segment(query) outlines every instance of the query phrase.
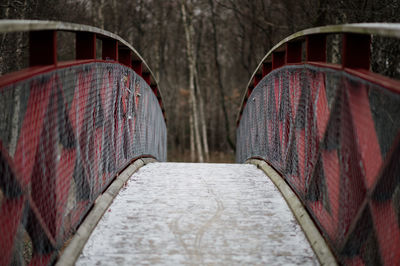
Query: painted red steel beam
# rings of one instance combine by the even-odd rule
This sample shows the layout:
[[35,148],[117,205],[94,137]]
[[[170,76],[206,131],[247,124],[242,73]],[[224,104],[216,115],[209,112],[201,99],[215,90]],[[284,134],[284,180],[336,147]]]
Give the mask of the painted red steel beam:
[[104,39],[102,42],[102,58],[103,60],[107,60],[118,61],[118,41],[116,40],[108,39]]
[[[91,82],[87,82],[97,71],[84,71],[79,74],[73,73],[78,79],[75,89],[79,91],[68,105],[62,87],[66,82],[59,82],[65,76],[57,74],[69,67],[77,67],[100,62],[91,69],[96,69],[104,61],[96,59],[96,40],[102,40],[102,59],[113,61],[108,65],[120,69],[119,63],[132,68],[132,58],[140,63],[140,74],[152,90],[157,99],[165,122],[166,117],[161,95],[157,82],[148,66],[131,46],[115,35],[96,28],[73,24],[42,23],[34,21],[11,24],[0,20],[0,33],[25,31],[29,33],[29,68],[1,76],[0,83],[0,90],[10,91],[13,84],[32,78],[34,82],[28,84],[29,96],[26,103],[26,112],[22,114],[16,149],[12,159],[7,157],[9,151],[2,148],[3,144],[0,140],[0,164],[8,170],[9,183],[14,182],[19,194],[15,195],[9,193],[10,188],[2,187],[0,192],[6,192],[0,210],[3,229],[7,230],[0,242],[0,246],[3,252],[0,258],[0,264],[8,265],[12,258],[13,244],[16,240],[17,230],[23,215],[28,216],[29,225],[34,232],[27,231],[34,246],[38,243],[45,246],[33,250],[30,265],[45,265],[53,262],[62,239],[84,214],[89,202],[85,199],[80,199],[70,217],[64,216],[70,181],[75,172],[74,164],[78,162],[76,155],[77,149],[88,149],[89,145],[76,147],[74,143],[79,137],[73,133],[86,131],[82,127],[82,119],[76,122],[74,112],[82,112],[78,117],[83,118],[94,102],[88,98]],[[76,61],[57,63],[57,31],[75,32],[75,45]],[[115,119],[119,125],[124,125],[116,130],[116,134],[135,131],[127,128],[133,125],[125,117],[109,117]],[[102,113],[103,94],[96,101],[97,112],[90,113],[88,120],[97,116],[100,122],[104,117],[96,113]],[[101,140],[101,130],[93,129],[90,146]],[[99,178],[104,182],[105,178],[112,178],[114,173],[100,173]],[[123,104],[128,92],[133,94],[134,90],[120,90],[125,94],[121,96]],[[89,168],[91,163],[79,158],[83,168]],[[115,150],[121,151],[122,142],[114,142]],[[46,79],[34,78],[51,72],[51,77]],[[93,165],[99,165],[95,155]],[[101,152],[101,144],[96,146]],[[115,161],[127,156],[121,156]],[[133,84],[128,82],[128,87]],[[126,140],[132,142],[132,138]],[[144,68],[146,73],[142,74]]]
[[[97,40],[102,40],[102,59],[105,60],[117,61],[122,64],[131,68],[143,78],[143,70],[151,76],[146,78],[147,84],[157,84],[155,77],[151,70],[143,59],[133,47],[119,36],[95,27],[71,23],[52,21],[26,20],[0,20],[0,33],[23,32],[29,32],[29,63],[30,69],[26,69],[13,73],[6,74],[2,76],[1,84],[8,84],[14,80],[46,71],[43,67],[52,68],[65,64],[57,62],[57,31],[73,32],[76,34],[75,41],[75,50],[76,60],[96,60],[96,46]],[[159,97],[162,97],[161,91],[159,91]]]
[[272,71],[272,62],[264,62],[262,66],[262,77],[266,76],[268,74]]
[[344,68],[361,69],[370,70],[371,45],[371,35],[353,34],[346,33],[343,36],[342,62],[343,69]]
[[153,92],[157,97],[158,93],[158,86],[153,84],[151,85],[150,86]]
[[296,41],[294,42],[290,42],[286,44],[286,64],[295,63],[300,63],[302,60],[302,42],[300,41]]
[[[32,147],[34,151],[42,151],[38,147],[48,147],[47,137],[50,141],[57,140],[58,135],[52,125],[56,125],[59,113],[53,111],[63,105],[63,98],[54,98],[59,87],[55,86],[57,78],[53,78],[58,74],[54,74],[52,78],[47,81],[43,81],[45,85],[32,88],[27,105],[27,111],[21,129],[14,161],[20,162],[19,168],[24,170],[23,174],[15,175],[14,180],[29,184],[28,178],[32,188],[31,196],[27,199],[22,197],[17,200],[10,198],[5,199],[1,210],[1,214],[12,213],[13,219],[2,223],[7,224],[9,232],[6,239],[0,240],[0,246],[5,249],[4,243],[12,244],[10,238],[14,239],[16,231],[9,228],[17,228],[22,214],[25,209],[30,211],[29,217],[33,217],[34,232],[29,234],[33,241],[44,241],[48,247],[39,252],[34,251],[32,255],[31,264],[45,265],[51,262],[55,255],[54,251],[58,246],[60,234],[60,211],[69,193],[58,180],[72,177],[74,167],[76,147],[62,148],[60,162],[56,163],[52,158],[57,157],[54,147],[46,148],[41,156],[26,151]],[[22,73],[12,74],[15,82],[38,75],[64,69],[69,66],[85,65],[90,62],[99,62],[92,60],[81,60],[64,64],[29,68]],[[80,82],[82,96],[73,99],[82,103],[77,106],[90,106],[90,101],[87,101],[87,85],[92,82]],[[7,265],[11,257],[12,247],[10,247],[0,261]],[[157,98],[165,121],[165,111],[163,107],[161,96],[157,88]],[[81,214],[79,205],[73,213],[73,217],[78,216],[71,222],[73,226]],[[36,162],[42,163],[47,170],[45,176],[37,166]],[[61,168],[63,172],[61,179],[52,178]],[[27,157],[31,167],[18,158]],[[70,121],[70,116],[67,112],[61,114],[66,115],[65,121]],[[76,111],[85,113],[84,109],[80,108]],[[82,128],[73,132],[83,132]],[[50,62],[41,60],[40,64]],[[26,143],[20,139],[31,140]],[[72,123],[73,128],[78,127]],[[91,73],[86,73],[89,78]],[[59,97],[63,92],[58,92]],[[47,210],[47,206],[53,206]],[[112,62],[115,66],[117,62]],[[86,207],[82,207],[84,212]]]
[[306,61],[322,62],[326,62],[326,35],[322,34],[315,34],[306,37]]
[[253,91],[255,86],[253,85],[255,84],[253,84],[249,86],[247,91],[248,93],[247,92],[246,102],[247,100],[250,96],[252,92]]
[[[393,192],[400,187],[397,179],[400,148],[400,136],[394,115],[386,119],[385,125],[392,123],[396,130],[391,133],[378,133],[379,121],[374,115],[382,116],[384,105],[395,105],[400,94],[400,81],[371,72],[371,40],[373,34],[400,39],[400,24],[390,27],[395,30],[385,34],[385,26],[382,31],[369,31],[361,27],[358,31],[346,30],[339,31],[333,27],[331,33],[323,27],[290,36],[273,48],[261,62],[250,79],[243,98],[237,121],[238,132],[249,138],[243,142],[250,150],[257,145],[269,145],[264,159],[274,167],[283,170],[292,169],[281,173],[296,191],[313,216],[320,229],[324,232],[340,263],[347,264],[361,264],[371,262],[384,265],[400,265],[400,234],[398,197]],[[266,102],[273,111],[263,111],[272,115],[268,122],[274,125],[270,128],[261,126],[267,139],[270,135],[278,137],[267,141],[253,138],[247,123],[254,116],[244,111],[251,91],[250,86],[257,85],[256,80],[261,71],[267,74],[271,71],[264,66],[272,58],[272,69],[278,69],[269,75],[273,78],[287,78],[287,83],[282,87],[283,82],[268,83],[269,90],[266,97],[274,102]],[[341,64],[327,64],[327,34],[338,34],[343,38]],[[279,107],[294,104],[298,98],[304,106],[286,110]],[[387,154],[381,143],[382,134],[390,140]],[[376,95],[393,98],[393,104],[388,101],[376,102]],[[296,163],[297,173],[286,164],[292,157]],[[274,114],[285,113],[293,119],[277,119]],[[306,45],[306,59],[302,62],[303,51],[301,46],[304,41]],[[293,132],[293,142],[288,141],[290,135],[286,129],[296,128]],[[327,69],[332,69],[342,77],[338,80],[329,78],[336,75]],[[239,160],[251,157],[254,153],[238,150],[247,156]],[[246,116],[246,125],[239,124],[244,112]],[[285,62],[282,63],[282,47],[286,48]],[[298,127],[297,118],[306,120],[304,125]],[[304,112],[309,111],[304,117],[300,118],[299,109]],[[335,105],[331,107],[328,102],[333,96]],[[332,90],[332,85],[336,91],[335,96],[328,95]],[[329,139],[335,144],[324,147]],[[304,74],[304,70],[311,69],[311,75]],[[287,91],[294,93],[288,97],[283,97]],[[282,68],[290,64],[297,66]],[[283,154],[289,148],[294,150]],[[256,131],[254,136],[261,136]],[[312,104],[304,105],[307,101]],[[309,82],[302,82],[305,78]],[[272,150],[275,154],[269,155]]]
[[132,68],[132,54],[130,50],[124,49],[119,49],[118,54],[119,56],[118,61],[122,64],[131,68]]
[[76,59],[79,60],[92,59],[96,59],[96,33],[78,32],[76,34]]
[[151,84],[151,79],[150,81],[151,78],[150,73],[146,73],[148,72],[142,74],[144,75],[142,76],[143,78],[150,87]]
[[[78,66],[97,61],[87,60],[82,60],[60,66],[40,67],[42,71],[33,70],[36,77],[41,74],[52,73],[52,79],[37,79],[30,90],[30,94],[26,112],[22,121],[21,132],[19,136],[17,149],[13,159],[0,160],[0,164],[5,162],[12,167],[8,174],[13,174],[12,179],[22,186],[23,193],[32,193],[26,198],[20,197],[17,201],[7,195],[0,210],[1,214],[12,213],[13,219],[9,219],[2,224],[7,224],[9,232],[6,237],[0,241],[0,247],[5,248],[4,242],[11,245],[4,257],[0,256],[0,264],[8,264],[12,250],[11,238],[15,238],[16,230],[9,229],[16,228],[21,221],[21,215],[25,209],[30,211],[29,217],[35,220],[33,224],[35,232],[30,234],[33,242],[43,239],[49,247],[39,252],[34,251],[30,262],[33,266],[37,262],[41,265],[47,265],[55,255],[54,250],[59,246],[60,232],[60,222],[63,216],[61,211],[68,197],[68,190],[61,184],[71,184],[70,180],[73,176],[77,149],[88,149],[88,145],[77,147],[72,144],[60,144],[61,135],[57,133],[67,133],[63,131],[59,131],[53,126],[65,121],[70,127],[61,126],[57,128],[65,130],[69,129],[73,139],[75,132],[82,132],[86,131],[81,122],[74,121],[74,112],[81,112],[80,116],[93,106],[93,101],[89,101],[88,85],[93,82],[80,82],[76,88],[82,94],[76,93],[66,112],[61,111],[62,118],[58,112],[67,101],[63,96],[62,87],[55,86],[59,71],[69,66]],[[80,201],[72,214],[75,218],[67,223],[66,232],[71,228],[67,226],[72,226],[87,208],[79,205],[86,206],[86,201]],[[90,72],[67,72],[73,75],[94,78]],[[159,92],[157,96],[165,121],[165,113]],[[8,151],[2,151],[0,140],[0,156],[7,155]],[[95,138],[102,139],[99,132],[94,133]],[[55,160],[59,148],[62,156]],[[29,73],[25,74],[25,79],[32,77]],[[22,81],[23,77],[17,75],[18,81]],[[93,165],[98,165],[98,162],[94,161]],[[29,186],[33,191],[26,190]],[[120,124],[124,120],[118,119]],[[89,164],[83,160],[82,164]],[[124,121],[125,126],[130,124]],[[80,137],[75,136],[75,141]],[[117,63],[111,63],[116,67]],[[57,145],[52,146],[53,142]],[[98,177],[105,178],[100,175]]]
[[254,77],[254,87],[256,87],[261,80],[263,76],[261,75],[263,74],[256,74]]
[[142,61],[136,60],[132,62],[132,67],[135,72],[140,76],[144,75],[143,74],[143,66]]
[[[246,88],[246,90],[242,98],[242,102],[237,119],[237,124],[240,124],[240,114],[245,106],[249,92],[250,84],[255,82],[255,76],[261,73],[263,77],[268,74],[273,70],[288,64],[297,64],[302,63],[302,50],[301,46],[304,41],[305,45],[306,58],[304,63],[311,64],[318,64],[327,62],[327,42],[326,37],[331,34],[340,34],[343,36],[342,59],[342,64],[337,67],[349,72],[370,70],[371,46],[371,35],[395,38],[400,38],[400,24],[380,23],[361,23],[359,24],[350,24],[327,26],[308,29],[295,33],[282,40],[269,51],[261,61],[251,77]],[[398,91],[397,82],[389,81],[383,77],[381,79],[377,74],[370,72],[371,77],[367,80],[375,80],[378,85],[383,79],[384,86],[394,91]],[[327,64],[323,65],[330,68],[336,68],[332,65]],[[365,77],[367,73],[363,72],[358,75]],[[272,60],[272,66],[269,65]],[[284,51],[281,50],[284,46]]]
[[272,68],[273,70],[283,66],[285,65],[285,56],[286,52],[284,51],[277,51],[272,54]]
[[29,66],[52,65],[57,64],[57,32],[53,30],[48,30],[44,31],[37,31],[29,33]]

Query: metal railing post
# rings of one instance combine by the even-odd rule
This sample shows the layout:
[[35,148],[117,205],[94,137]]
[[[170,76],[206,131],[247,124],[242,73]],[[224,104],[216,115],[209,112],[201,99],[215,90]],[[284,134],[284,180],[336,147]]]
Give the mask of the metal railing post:
[[76,59],[78,60],[91,59],[96,59],[96,34],[94,33],[82,32],[77,32],[76,35],[76,43],[75,47],[76,51]]
[[103,39],[102,42],[102,59],[105,60],[109,60],[118,61],[118,42],[117,40],[109,39]]
[[343,36],[342,59],[342,67],[345,68],[361,69],[370,70],[371,45],[371,35],[354,34],[345,33]]
[[57,64],[57,32],[54,30],[45,30],[41,31],[33,31],[29,32],[29,66],[52,65]]
[[132,68],[132,53],[131,51],[127,49],[119,48],[118,55],[118,60],[120,63],[125,65],[131,68]]
[[314,34],[312,35],[306,36],[306,61],[321,62],[326,62],[326,35],[322,34]]
[[144,72],[142,76],[143,78],[150,87],[151,83],[150,77],[151,79],[150,73],[145,72],[145,74]]
[[273,70],[278,68],[284,65],[285,63],[285,51],[275,51],[277,52],[273,52],[272,57],[272,68]]
[[[249,98],[255,86],[254,85],[250,85],[248,88],[247,93],[247,97],[245,98]],[[246,100],[247,102],[247,99]]]
[[295,63],[300,63],[302,60],[302,42],[300,41],[296,41],[294,42],[290,42],[286,44],[286,64]]
[[254,77],[254,87],[256,87],[261,80],[262,78],[262,74],[256,74]]
[[272,62],[264,62],[262,66],[262,77],[263,77],[269,74],[272,70]]
[[142,76],[142,71],[143,67],[142,66],[142,62],[139,60],[135,60],[134,62],[133,60],[132,66],[133,70],[140,76]]

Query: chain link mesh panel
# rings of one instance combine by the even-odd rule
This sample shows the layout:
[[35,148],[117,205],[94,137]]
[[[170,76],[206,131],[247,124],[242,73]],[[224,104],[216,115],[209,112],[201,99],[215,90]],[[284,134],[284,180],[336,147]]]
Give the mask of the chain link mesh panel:
[[237,162],[241,163],[250,158],[262,158],[280,172],[302,201],[327,240],[337,257],[339,262],[348,265],[400,265],[400,94],[359,78],[338,70],[303,65],[301,66],[288,66],[275,70],[261,80],[247,100],[237,132]]
[[56,70],[29,78],[0,89],[0,260],[0,265],[51,264],[57,257],[58,252],[77,227],[91,207],[94,201],[111,182],[118,172],[122,170],[133,160],[141,156],[152,156],[161,161],[166,161],[166,125],[157,99],[145,81],[132,70],[119,64],[107,63],[89,63]]

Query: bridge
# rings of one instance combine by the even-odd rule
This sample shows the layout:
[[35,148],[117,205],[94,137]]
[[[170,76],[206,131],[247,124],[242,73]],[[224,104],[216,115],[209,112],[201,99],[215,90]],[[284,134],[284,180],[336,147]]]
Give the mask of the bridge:
[[[0,22],[0,33],[26,32],[29,36],[29,67],[1,76],[0,86],[0,265],[147,264],[214,264],[400,265],[400,81],[371,72],[371,44],[376,37],[400,39],[400,24],[355,24],[319,27],[298,32],[281,41],[263,58],[246,87],[237,121],[237,164],[200,164],[166,163],[167,124],[161,92],[156,78],[144,60],[131,45],[115,34],[93,27],[60,22],[4,20]],[[57,32],[71,32],[75,34],[75,60],[59,63],[57,55]],[[334,34],[341,37],[341,64],[327,63],[328,38]]]

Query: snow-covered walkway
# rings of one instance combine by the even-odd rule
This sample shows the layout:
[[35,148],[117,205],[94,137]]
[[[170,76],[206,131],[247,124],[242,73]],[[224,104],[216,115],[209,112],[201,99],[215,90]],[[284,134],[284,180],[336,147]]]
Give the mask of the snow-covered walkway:
[[204,264],[221,265],[318,265],[317,259],[302,231],[281,195],[266,175],[254,165],[225,164],[152,163],[143,167],[132,176],[127,185],[119,194],[101,220],[88,241],[76,265],[135,265],[139,264],[186,265],[200,265]]

